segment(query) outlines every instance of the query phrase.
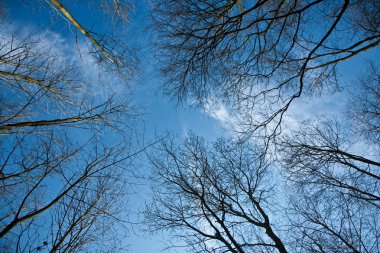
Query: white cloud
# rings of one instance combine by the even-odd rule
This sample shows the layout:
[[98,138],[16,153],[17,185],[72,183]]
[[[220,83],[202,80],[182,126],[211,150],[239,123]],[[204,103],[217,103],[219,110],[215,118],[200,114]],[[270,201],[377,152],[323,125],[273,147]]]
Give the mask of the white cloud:
[[216,120],[222,125],[224,126],[233,121],[232,116],[231,118],[230,114],[227,109],[224,105],[220,103],[217,104],[213,103],[215,104],[210,104],[205,108],[205,112],[210,116]]
[[220,102],[215,99],[209,99],[203,110],[205,114],[215,120],[221,127],[223,129],[227,130],[226,134],[233,138],[239,138],[239,134],[235,131],[238,129],[239,123],[238,119],[236,115],[232,115],[227,106],[221,102]]
[[90,42],[85,38],[81,38],[74,40],[74,33],[63,34],[47,29],[42,29],[35,26],[18,23],[18,21],[12,20],[12,22],[6,23],[1,27],[3,28],[0,32],[0,40],[5,41],[11,41],[12,39],[17,43],[29,38],[33,41],[38,41],[32,48],[37,51],[44,52],[57,56],[57,68],[60,64],[73,66],[77,73],[77,77],[84,81],[83,85],[82,94],[76,94],[86,98],[92,97],[98,100],[103,100],[115,93],[120,95],[126,97],[130,94],[130,86],[117,75],[105,70],[102,66],[98,64],[94,56],[90,54],[92,46]]

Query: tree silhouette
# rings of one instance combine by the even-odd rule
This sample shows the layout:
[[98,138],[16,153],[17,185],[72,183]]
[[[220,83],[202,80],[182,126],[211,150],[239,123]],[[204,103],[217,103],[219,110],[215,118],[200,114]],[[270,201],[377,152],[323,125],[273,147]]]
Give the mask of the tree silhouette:
[[336,70],[339,63],[350,59],[367,50],[378,46],[380,42],[378,15],[380,8],[378,1],[337,1],[333,2],[320,0],[314,1],[229,1],[213,0],[209,1],[165,0],[155,2],[153,14],[158,40],[157,44],[162,51],[162,72],[166,80],[164,87],[167,93],[181,101],[189,98],[204,106],[214,100],[224,103],[232,113],[236,115],[237,121],[234,125],[237,132],[247,137],[260,135],[272,139],[280,132],[282,119],[294,100],[302,96],[309,96],[336,89],[339,84]]
[[173,231],[174,235],[185,242],[188,247],[194,251],[201,252],[249,252],[253,251],[262,252],[288,252],[276,229],[271,221],[270,215],[274,209],[271,205],[273,196],[275,192],[273,184],[270,179],[270,172],[271,164],[261,157],[256,147],[249,143],[241,144],[228,140],[221,139],[212,146],[207,145],[201,138],[190,136],[182,147],[175,147],[172,142],[164,142],[161,149],[151,157],[155,172],[153,176],[155,194],[152,205],[147,206],[145,213],[148,224],[155,230],[168,230]]

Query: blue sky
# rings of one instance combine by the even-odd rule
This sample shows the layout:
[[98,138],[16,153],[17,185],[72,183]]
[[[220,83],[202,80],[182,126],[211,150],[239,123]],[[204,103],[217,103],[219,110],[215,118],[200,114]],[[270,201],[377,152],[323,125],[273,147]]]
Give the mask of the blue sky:
[[[181,139],[185,137],[190,130],[195,133],[210,140],[214,140],[222,135],[227,134],[218,118],[223,119],[223,110],[212,116],[196,107],[186,105],[178,106],[176,102],[163,95],[159,87],[160,83],[156,69],[157,64],[154,60],[155,53],[150,41],[151,37],[147,31],[148,17],[148,9],[145,1],[140,1],[135,8],[135,12],[131,18],[131,23],[127,25],[127,43],[137,48],[137,55],[140,61],[137,76],[125,83],[112,76],[103,75],[99,78],[105,79],[113,84],[113,89],[121,96],[127,96],[129,101],[136,107],[141,115],[137,125],[140,145],[151,142],[158,136],[165,135],[168,131]],[[4,2],[6,14],[6,26],[0,34],[17,34],[25,37],[30,34],[43,37],[43,43],[65,56],[68,60],[73,61],[83,66],[82,74],[98,77],[97,69],[86,66],[88,61],[83,54],[81,60],[75,47],[75,28],[70,25],[51,11],[44,1],[30,2],[7,0]],[[167,238],[160,235],[155,237],[139,231],[138,226],[134,226],[129,230],[130,237],[125,239],[130,248],[130,252],[157,252],[164,247]],[[148,198],[149,188],[145,185],[140,185],[132,189],[128,199],[128,208],[131,213],[130,220],[134,222],[138,217],[137,213]],[[83,8],[74,4],[74,8],[66,6],[77,19],[87,27],[93,27],[95,31],[100,32],[104,31],[103,23],[96,19],[96,14],[85,12]],[[149,168],[145,158],[141,157],[142,161],[139,162],[140,175],[148,175]],[[88,41],[79,33],[78,38],[78,46],[85,45]],[[94,92],[94,88],[90,86],[86,92]],[[101,91],[96,88],[97,92],[96,96],[101,96]]]
[[[154,59],[154,50],[150,41],[151,37],[146,31],[149,17],[147,7],[143,1],[137,4],[134,15],[130,18],[132,23],[128,24],[126,37],[131,39],[127,43],[137,48],[139,61],[138,68],[138,73],[134,79],[126,82],[128,84],[121,84],[119,80],[115,80],[117,86],[116,91],[122,93],[131,94],[132,103],[142,110],[144,122],[146,133],[149,138],[154,137],[154,134],[168,130],[179,136],[185,135],[190,129],[203,137],[213,139],[217,138],[223,130],[216,117],[212,117],[207,113],[194,106],[184,105],[178,105],[168,97],[164,96],[159,86],[160,82],[157,71],[154,69],[158,66]],[[51,39],[51,47],[60,47],[63,45],[67,48],[59,48],[59,49],[72,55],[73,58],[78,58],[78,52],[71,47],[75,47],[74,36],[75,29],[52,12],[43,4],[26,4],[21,1],[13,1],[7,0],[5,3],[7,15],[7,20],[9,28],[8,33],[19,33],[46,34],[47,40]],[[84,13],[82,9],[71,8],[69,9],[78,20],[82,22],[88,27],[96,27],[93,29],[102,33],[101,26],[96,30],[99,25],[99,21],[94,22],[93,15],[88,15],[88,12]],[[78,37],[79,43],[85,43],[86,41],[80,33]],[[93,68],[86,71],[96,71]],[[114,77],[106,76],[102,78],[112,78]]]
[[[137,55],[140,60],[137,76],[125,84],[118,80],[108,76],[102,76],[115,84],[113,90],[128,97],[141,113],[141,120],[138,124],[138,132],[143,138],[145,143],[150,143],[157,136],[164,135],[167,130],[180,138],[185,137],[190,130],[196,134],[212,141],[223,135],[228,135],[228,126],[225,130],[227,120],[233,120],[234,116],[229,113],[221,103],[209,108],[211,110],[206,112],[194,106],[183,105],[179,106],[168,97],[164,96],[160,88],[160,80],[156,70],[158,66],[154,56],[156,52],[151,43],[151,36],[146,30],[149,23],[147,2],[139,1],[135,7],[135,12],[131,17],[131,22],[126,29],[128,41],[132,48],[136,48]],[[50,11],[48,7],[40,8],[45,5],[44,0],[26,4],[22,1],[5,0],[8,27],[5,32],[12,33],[24,33],[45,34],[52,48],[68,53],[67,57],[80,62],[77,50],[71,50],[75,47],[74,36],[75,27],[71,27],[68,23]],[[324,117],[328,114],[339,114],[341,109],[345,106],[345,99],[347,90],[354,89],[350,80],[359,72],[363,66],[362,61],[370,56],[379,57],[379,51],[372,50],[344,63],[340,66],[343,91],[330,96],[308,99],[300,99],[291,105],[288,121],[292,125],[293,119],[302,120],[316,117]],[[130,245],[131,252],[157,252],[163,245],[159,238],[140,233],[136,227],[130,238],[126,238],[126,243]],[[74,16],[87,27],[91,27],[100,33],[105,29],[101,20],[97,20],[97,14],[85,12],[83,8],[74,4],[70,10]],[[149,192],[145,186],[138,186],[133,191],[137,194],[131,194],[129,200],[129,207],[135,214],[140,209],[142,204],[148,199],[147,192]],[[145,176],[149,170],[147,163],[144,159],[138,167]],[[96,69],[89,68],[86,74],[97,76]],[[85,45],[86,41],[83,37],[79,35],[79,45]],[[136,218],[133,213],[130,219]],[[335,108],[332,112],[329,108]],[[83,65],[87,63],[85,59]],[[166,240],[163,236],[162,241]]]

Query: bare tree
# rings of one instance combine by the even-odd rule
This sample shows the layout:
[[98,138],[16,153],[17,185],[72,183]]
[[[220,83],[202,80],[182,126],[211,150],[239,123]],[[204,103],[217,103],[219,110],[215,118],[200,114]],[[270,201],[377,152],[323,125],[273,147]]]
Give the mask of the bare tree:
[[[279,198],[275,198],[274,180],[269,177],[275,170],[271,163],[264,159],[261,150],[251,143],[236,143],[231,140],[219,140],[211,147],[201,139],[193,136],[189,137],[181,147],[176,146],[170,141],[163,143],[162,148],[151,157],[154,170],[152,177],[154,194],[152,204],[147,206],[145,213],[146,220],[153,231],[169,231],[192,252],[272,252],[276,250],[282,252],[379,252],[379,177],[377,161],[351,153],[346,139],[342,139],[345,135],[338,131],[336,122],[328,122],[323,124],[304,126],[303,132],[282,139],[282,161],[285,168],[289,201],[285,200],[284,193],[278,193]],[[273,222],[274,213],[278,219],[286,220],[287,226],[276,227]],[[281,181],[281,173],[274,178]]]
[[317,94],[337,87],[336,67],[341,62],[349,59],[371,48],[377,47],[380,43],[379,22],[378,14],[380,6],[378,1],[290,1],[233,1],[221,0],[201,1],[179,0],[155,1],[153,16],[158,39],[158,47],[162,49],[163,65],[162,71],[167,79],[165,86],[167,93],[182,101],[190,97],[204,105],[215,99],[228,105],[230,110],[237,112],[238,121],[236,131],[250,136],[258,134],[273,137],[280,129],[282,119],[292,102],[300,96]]
[[353,84],[357,88],[351,93],[351,98],[347,107],[347,117],[354,126],[354,130],[364,136],[365,136],[368,141],[378,144],[380,143],[380,68],[379,64],[373,61],[369,61],[364,72],[357,79]]
[[303,129],[290,136],[284,138],[281,144],[282,158],[287,171],[289,180],[297,182],[300,186],[311,187],[316,187],[321,191],[330,191],[335,189],[356,199],[364,201],[379,207],[380,195],[379,189],[380,177],[380,162],[375,159],[356,154],[350,150],[350,140],[349,135],[342,130],[337,122],[322,122],[320,126],[307,125],[303,125]]
[[[236,115],[235,130],[245,137],[265,137],[264,154],[270,148],[268,139],[272,140],[288,182],[291,199],[287,212],[289,216],[289,231],[285,234],[294,240],[285,248],[297,252],[379,252],[379,188],[378,122],[379,92],[378,71],[375,63],[370,66],[370,71],[362,76],[351,100],[347,122],[328,121],[300,124],[300,129],[289,129],[290,134],[280,135],[283,118],[293,101],[302,96],[311,96],[334,90],[340,85],[336,69],[340,62],[350,59],[365,51],[378,46],[380,42],[379,1],[373,1],[253,1],[202,1],[168,0],[155,2],[154,16],[156,33],[159,38],[158,46],[162,51],[162,72],[166,78],[165,86],[166,92],[179,100],[194,99],[203,107],[214,100],[224,104]],[[178,207],[167,202],[169,213]],[[161,220],[170,220],[166,215]]]
[[272,166],[259,156],[255,146],[248,144],[238,144],[230,140],[219,139],[212,147],[205,144],[203,140],[197,137],[191,136],[185,142],[183,147],[175,147],[171,141],[163,143],[162,148],[151,159],[155,172],[153,176],[155,193],[152,205],[148,206],[145,213],[148,222],[154,230],[170,230],[193,251],[200,252],[288,252],[270,218],[271,202],[274,192],[273,185],[269,178],[269,168]]
[[[17,32],[11,33],[5,28],[0,37],[0,86],[2,90],[0,97],[0,189],[0,247],[11,252],[119,252],[125,248],[118,234],[124,234],[126,211],[121,209],[126,193],[126,180],[130,174],[128,169],[133,153],[131,129],[135,113],[126,99],[116,95],[112,90],[99,96],[96,92],[88,93],[89,85],[98,89],[107,89],[103,83],[97,83],[95,78],[89,80],[78,63],[67,58],[65,49],[58,50],[39,33],[28,36]],[[115,69],[124,77],[131,74],[124,64],[129,61],[120,51],[124,46],[110,34],[99,35],[87,29],[86,35],[97,50],[93,52],[101,63],[106,58],[111,68]],[[126,21],[127,7],[122,1],[103,1],[94,4],[110,17],[115,24]],[[64,15],[70,15],[59,1],[48,1],[52,7],[54,3]],[[6,17],[0,25],[4,28],[7,23]],[[86,7],[93,8],[92,4]]]
[[[230,140],[220,140],[211,148],[200,139],[195,137],[189,137],[183,147],[176,147],[170,142],[165,143],[157,155],[151,158],[155,170],[153,176],[155,194],[152,206],[147,207],[146,217],[154,230],[170,230],[191,249],[198,252],[243,252],[247,251],[272,252],[274,248],[281,252],[348,252],[379,252],[380,248],[379,211],[380,165],[377,159],[378,143],[363,144],[361,137],[355,139],[349,131],[348,125],[342,125],[335,121],[304,123],[302,129],[280,138],[277,144],[278,153],[287,183],[287,202],[283,193],[279,193],[280,198],[273,198],[273,181],[268,180],[268,170],[275,170],[262,155],[262,151],[250,143],[235,143]],[[268,221],[273,208],[277,208],[276,216],[286,220],[287,225],[280,230],[272,228],[274,223]],[[268,219],[267,223],[276,237],[272,237],[265,223],[265,217]],[[371,145],[372,149],[362,149],[361,145]],[[282,181],[282,173],[276,175],[276,180]],[[284,248],[279,247],[275,238],[279,239]],[[372,150],[371,155],[361,150]],[[283,210],[280,203],[285,204]]]
[[379,252],[380,242],[379,238],[380,178],[380,164],[376,158],[369,154],[364,155],[356,151],[363,149],[354,142],[354,138],[335,121],[319,122],[315,125],[302,125],[302,129],[282,139],[280,151],[282,163],[290,186],[296,186],[290,194],[292,198],[289,208],[290,226],[291,233],[300,252]]
[[380,252],[379,232],[380,184],[380,169],[378,131],[379,114],[376,113],[378,102],[377,92],[379,84],[377,78],[375,65],[371,64],[366,73],[362,75],[347,106],[347,118],[341,121],[333,120],[312,122],[301,124],[301,130],[296,130],[280,139],[278,143],[280,158],[285,169],[285,173],[291,185],[295,186],[296,191],[292,193],[291,209],[294,212],[290,212],[291,228],[298,250],[312,252]]
[[[53,135],[44,142],[42,137],[36,137],[36,143],[28,144],[31,140],[25,137],[17,142],[18,147],[23,146],[18,152],[25,152],[30,149],[30,153],[21,156],[16,153],[9,153],[2,165],[1,188],[1,203],[2,207],[0,231],[0,236],[4,243],[8,241],[17,247],[17,252],[27,252],[34,248],[45,246],[52,252],[87,252],[86,248],[90,251],[105,252],[113,248],[106,248],[107,240],[116,239],[117,232],[110,227],[122,225],[125,213],[121,211],[122,199],[125,195],[126,174],[125,169],[130,161],[131,155],[124,146],[110,147],[101,144],[96,140],[96,146],[86,143],[80,147],[69,147],[67,140],[59,140]],[[46,226],[51,219],[51,227]],[[34,146],[35,144],[39,145],[33,148],[28,146]],[[94,248],[97,243],[98,247]]]
[[7,92],[2,93],[2,100],[0,109],[1,115],[2,132],[7,129],[4,125],[19,121],[25,118],[30,121],[31,118],[40,116],[37,112],[46,110],[46,104],[49,104],[49,108],[53,111],[60,109],[67,110],[69,106],[79,105],[81,99],[77,95],[83,84],[79,78],[79,73],[75,71],[74,66],[66,64],[59,58],[59,56],[43,46],[40,40],[34,37],[21,38],[14,35],[9,35],[9,37],[2,37],[0,43],[1,47],[0,52],[1,53],[0,60],[2,64],[0,72],[1,88]]
[[379,221],[378,208],[374,207],[333,189],[329,191],[324,191],[318,192],[317,187],[308,186],[293,195],[293,202],[288,210],[290,222],[289,233],[293,240],[290,247],[292,251],[301,252],[379,252],[380,248],[379,233]]
[[2,38],[0,42],[0,62],[3,63],[0,69],[0,85],[6,92],[2,96],[2,100],[0,104],[0,133],[10,134],[25,128],[31,128],[56,125],[63,125],[84,124],[88,126],[93,125],[114,126],[123,124],[121,119],[129,114],[130,108],[126,101],[119,101],[112,94],[102,102],[83,91],[86,85],[86,80],[81,75],[77,65],[66,63],[57,53],[52,52],[41,43],[40,39],[34,37],[20,38],[13,35],[8,38]]
[[116,71],[124,78],[130,78],[134,71],[136,60],[132,50],[123,42],[122,37],[123,32],[119,32],[119,35],[115,34],[115,31],[125,27],[132,8],[131,2],[124,0],[105,0],[91,1],[89,4],[90,9],[94,5],[99,9],[102,14],[110,17],[107,22],[112,22],[111,26],[113,29],[106,34],[101,34],[86,27],[63,5],[63,1],[55,0],[46,0],[46,3],[58,13],[64,19],[72,25],[83,35],[90,41],[93,46],[92,50],[89,53],[93,54],[97,59],[99,63],[102,63],[107,69]]
[[72,195],[68,195],[59,205],[52,217],[52,221],[50,235],[50,243],[46,245],[50,252],[82,252],[86,251],[91,252],[120,252],[125,250],[126,245],[121,242],[126,237],[124,227],[126,220],[126,215],[125,208],[122,204],[119,198],[125,196],[125,188],[122,181],[118,180],[122,174],[118,171],[113,170],[93,181],[82,182],[81,187],[78,187]]

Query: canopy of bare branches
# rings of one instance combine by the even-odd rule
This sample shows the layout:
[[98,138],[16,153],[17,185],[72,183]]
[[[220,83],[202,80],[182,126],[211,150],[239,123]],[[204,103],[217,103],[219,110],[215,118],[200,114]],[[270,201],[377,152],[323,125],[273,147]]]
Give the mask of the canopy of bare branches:
[[[379,215],[380,178],[379,105],[379,65],[378,58],[361,65],[362,74],[352,80],[351,87],[339,72],[342,62],[352,61],[365,52],[375,52],[380,42],[380,1],[312,1],[246,1],[218,0],[202,1],[180,0],[155,1],[152,13],[160,56],[160,65],[166,93],[181,102],[192,101],[207,109],[215,102],[224,105],[233,117],[231,124],[234,136],[241,141],[225,140],[210,148],[197,138],[190,137],[180,149],[166,143],[151,163],[158,173],[154,180],[160,184],[154,186],[162,191],[147,208],[148,221],[157,229],[172,230],[196,252],[380,252]],[[301,98],[312,100],[321,95],[330,95],[345,88],[347,97],[345,108],[326,108],[329,113],[336,111],[336,117],[315,117],[303,122],[293,119],[292,125],[285,122],[293,103]],[[265,206],[266,197],[257,192],[271,193],[271,184],[261,182],[267,171],[276,172],[274,180],[280,187],[271,203]],[[272,221],[269,225],[277,240],[269,230],[260,233],[265,215]],[[261,147],[254,156],[244,145]],[[249,183],[250,173],[256,175],[255,184]],[[258,219],[259,205],[265,214]],[[252,223],[245,219],[252,215]],[[267,163],[276,165],[267,168]]]
[[[133,75],[134,56],[128,48],[111,29],[108,34],[100,34],[81,23],[71,13],[68,1],[37,1],[38,8],[45,8],[65,22],[66,28],[75,27],[75,33],[69,34],[78,37],[79,32],[89,43],[79,49],[78,38],[72,40],[71,50],[61,44],[51,44],[43,33],[26,34],[21,31],[11,33],[9,29],[5,29],[9,24],[6,18],[1,21],[0,52],[0,148],[0,252],[120,252],[127,245],[120,240],[125,237],[126,213],[125,209],[126,183],[129,173],[130,162],[133,155],[131,128],[137,112],[129,104],[127,92],[117,95],[102,79],[89,76],[79,61],[66,57],[71,51],[80,56],[89,53],[90,61],[86,67],[96,69],[101,72],[91,74],[117,76],[115,80],[131,79]],[[118,27],[128,21],[127,16],[131,10],[131,5],[124,1],[93,1],[85,5],[89,11],[99,12],[111,23]]]
[[213,0],[209,1],[165,0],[155,2],[153,14],[158,40],[158,45],[162,52],[162,70],[167,80],[164,86],[168,94],[182,101],[187,98],[194,99],[203,105],[216,98],[229,106],[230,110],[236,111],[238,119],[237,131],[248,136],[259,134],[271,137],[278,132],[284,115],[294,99],[335,89],[340,85],[335,71],[340,62],[347,60],[371,48],[378,46],[380,42],[380,24],[379,19],[380,5],[378,1],[307,1],[244,1]]
[[[158,235],[168,241],[165,246],[189,252],[330,253],[380,253],[380,0],[256,0],[155,0],[148,3],[125,0],[37,0],[19,2],[31,9],[23,18],[7,18],[9,2],[0,2],[0,252],[124,252],[128,250],[128,231]],[[211,115],[219,129],[204,125],[207,135],[205,139],[190,131],[199,121],[177,114],[164,117],[174,111],[168,107],[158,108],[155,103],[162,105],[168,101],[153,94],[156,87],[173,99],[172,103],[190,104],[204,118]],[[170,132],[160,139],[161,134],[140,123],[136,100],[149,107],[147,119],[178,128],[183,141],[180,145]],[[126,202],[132,189],[144,189],[135,195],[132,209]],[[138,56],[142,59],[143,77],[137,75]],[[146,132],[153,144],[145,145]],[[135,16],[139,24],[127,25]],[[150,20],[144,17],[150,11]]]

